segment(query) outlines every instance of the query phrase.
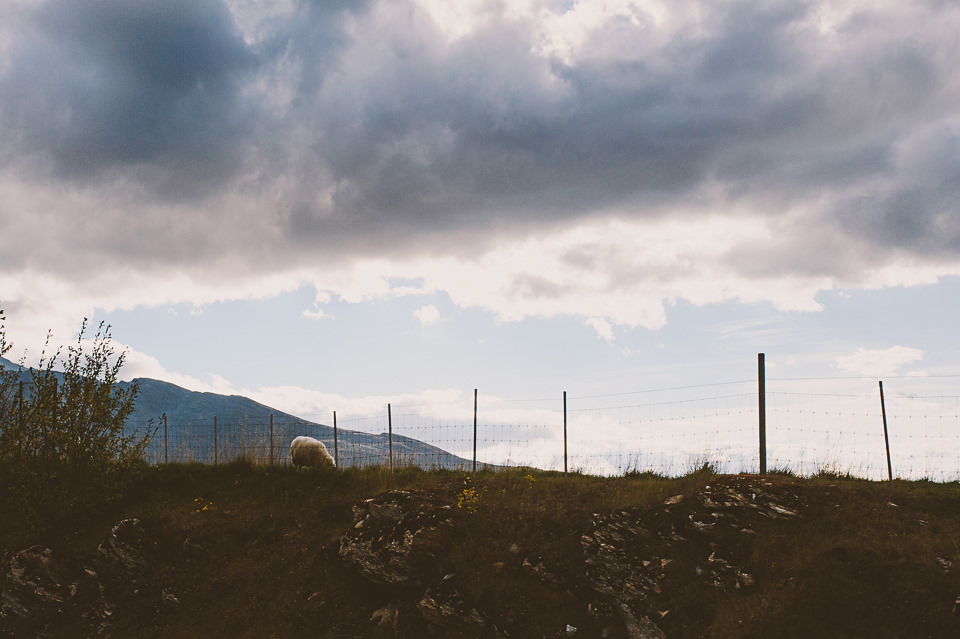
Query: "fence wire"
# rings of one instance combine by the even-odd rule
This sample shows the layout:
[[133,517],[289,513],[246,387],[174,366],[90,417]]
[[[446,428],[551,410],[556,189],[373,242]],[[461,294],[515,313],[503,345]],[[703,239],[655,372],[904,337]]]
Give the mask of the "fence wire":
[[[602,405],[597,402],[628,399],[625,395],[576,398],[569,402],[565,414],[559,400],[550,407],[517,407],[518,399],[482,407],[474,424],[472,405],[463,409],[463,419],[450,419],[450,405],[444,406],[442,418],[428,406],[410,406],[376,415],[339,418],[335,434],[333,426],[299,420],[291,421],[211,420],[153,425],[157,430],[146,452],[149,463],[180,462],[225,463],[241,457],[259,463],[289,464],[289,443],[300,434],[322,440],[341,467],[381,465],[463,469],[517,466],[608,475],[645,471],[678,476],[706,464],[723,473],[759,471],[759,394],[750,390],[722,395],[682,398],[674,389],[659,401]],[[887,477],[887,441],[894,477],[943,481],[960,481],[960,395],[885,394],[888,436],[885,440],[879,391],[865,388],[859,393],[829,394],[782,390],[765,393],[767,471],[812,475],[823,471],[880,480]],[[686,387],[682,392],[693,393],[697,387]]]

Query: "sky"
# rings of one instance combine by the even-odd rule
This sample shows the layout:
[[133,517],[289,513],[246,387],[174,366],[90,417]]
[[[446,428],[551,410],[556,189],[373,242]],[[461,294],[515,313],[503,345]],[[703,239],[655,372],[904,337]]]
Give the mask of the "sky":
[[639,404],[659,389],[688,389],[683,398],[714,394],[713,385],[757,381],[757,353],[764,352],[771,387],[812,394],[873,392],[878,380],[912,395],[958,395],[960,334],[960,5],[942,1],[709,1],[388,0],[307,2],[294,0],[7,0],[0,9],[0,300],[14,357],[36,362],[48,330],[57,344],[72,341],[84,318],[110,323],[115,344],[128,352],[123,376],[160,378],[194,390],[245,395],[284,411],[328,423],[332,412],[368,416],[391,402],[425,411],[472,409],[474,388],[491,411],[543,399],[554,411],[564,390],[581,403]]

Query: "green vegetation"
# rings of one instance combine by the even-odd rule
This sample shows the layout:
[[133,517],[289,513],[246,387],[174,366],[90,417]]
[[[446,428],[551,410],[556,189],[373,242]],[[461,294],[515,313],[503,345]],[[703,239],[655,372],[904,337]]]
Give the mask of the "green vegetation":
[[[0,370],[0,483],[4,488],[0,498],[4,507],[20,514],[15,520],[26,530],[38,531],[47,527],[55,527],[119,497],[126,476],[143,464],[143,453],[150,436],[125,435],[123,425],[134,407],[138,385],[120,388],[117,377],[126,357],[124,353],[116,354],[111,346],[109,326],[101,324],[93,338],[86,339],[87,324],[85,319],[75,343],[69,346],[64,356],[60,348],[49,355],[50,337],[37,367],[27,370]],[[13,346],[6,341],[5,326],[0,324],[0,355],[6,354]]]

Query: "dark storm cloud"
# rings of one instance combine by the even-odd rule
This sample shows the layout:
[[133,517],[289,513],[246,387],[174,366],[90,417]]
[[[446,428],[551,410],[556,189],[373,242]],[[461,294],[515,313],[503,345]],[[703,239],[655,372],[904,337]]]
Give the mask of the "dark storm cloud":
[[[483,226],[496,219],[558,221],[615,206],[642,216],[694,197],[702,185],[716,181],[727,198],[719,207],[745,197],[769,203],[768,216],[804,201],[836,200],[824,223],[865,238],[876,234],[868,227],[889,218],[892,226],[877,239],[920,247],[897,227],[897,218],[922,219],[938,214],[891,163],[895,143],[939,108],[956,106],[950,44],[937,29],[934,9],[917,20],[900,22],[895,15],[850,14],[832,35],[819,33],[811,24],[816,7],[810,3],[732,3],[713,9],[705,32],[680,30],[659,48],[637,53],[640,29],[611,52],[607,31],[601,28],[573,61],[537,56],[524,25],[496,23],[448,46],[438,44],[430,23],[398,20],[389,33],[366,34],[353,44],[354,64],[367,63],[360,75],[345,67],[314,96],[315,154],[334,184],[332,207],[302,205],[297,214],[298,232],[313,227],[317,233],[355,227],[387,229],[392,237],[425,229]],[[861,188],[860,197],[878,197],[877,181],[885,182],[884,194],[864,218],[845,214],[847,190]],[[942,204],[958,194],[949,179],[936,187]],[[901,211],[885,215],[885,206]]]
[[[911,252],[958,253],[958,174],[960,159],[952,119],[958,111],[956,12],[951,5],[914,3],[908,8],[850,9],[821,30],[817,3],[710,2],[699,5],[698,17],[670,31],[647,16],[631,21],[614,17],[595,28],[573,54],[540,50],[539,17],[494,17],[463,37],[448,39],[421,6],[396,2],[300,3],[292,14],[259,16],[241,35],[234,14],[221,2],[177,0],[85,2],[48,2],[28,15],[0,76],[0,152],[7,161],[24,156],[49,160],[60,178],[87,185],[116,175],[156,196],[190,201],[241,187],[262,204],[255,214],[273,220],[282,243],[368,253],[416,244],[424,234],[537,228],[615,208],[623,217],[660,215],[690,204],[712,213],[738,207],[769,217],[809,205],[818,233],[797,236],[798,270],[813,270],[808,251],[831,232]],[[208,216],[215,213],[189,207],[177,215]],[[230,248],[228,236],[215,239]]]
[[37,154],[52,162],[59,176],[79,180],[95,177],[106,169],[144,167],[159,169],[158,181],[178,189],[203,186],[204,181],[218,182],[241,162],[243,145],[248,143],[255,114],[240,100],[242,86],[259,64],[256,55],[236,32],[230,12],[219,2],[207,0],[166,0],[159,2],[116,0],[93,2],[72,0],[44,3],[30,18],[31,38],[22,40],[13,53],[13,68],[0,85],[4,130],[16,137],[16,153]]

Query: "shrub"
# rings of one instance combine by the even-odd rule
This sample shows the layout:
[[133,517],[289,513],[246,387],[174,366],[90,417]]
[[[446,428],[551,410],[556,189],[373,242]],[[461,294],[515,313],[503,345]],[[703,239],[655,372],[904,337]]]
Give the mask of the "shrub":
[[[110,501],[119,495],[124,475],[140,464],[151,434],[124,434],[124,423],[133,410],[139,387],[137,382],[121,387],[117,378],[125,359],[125,352],[116,356],[110,342],[110,327],[101,323],[92,340],[84,341],[88,323],[85,318],[75,344],[68,347],[63,358],[60,349],[48,356],[50,335],[37,368],[10,370],[0,372],[0,478],[6,487],[6,505],[15,509],[28,521],[49,521],[72,515],[89,506]],[[9,351],[2,324],[0,324],[0,353]],[[62,359],[62,372],[54,369]]]

